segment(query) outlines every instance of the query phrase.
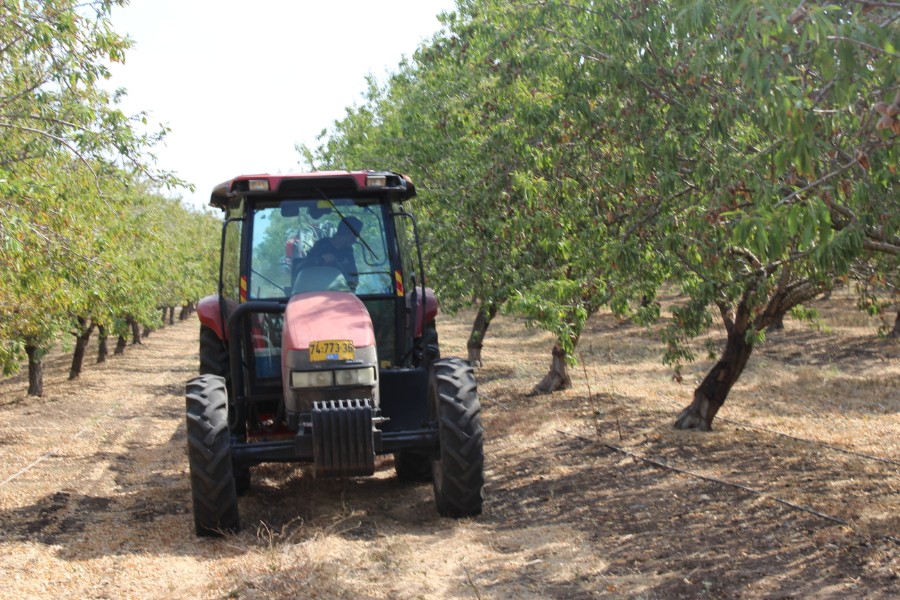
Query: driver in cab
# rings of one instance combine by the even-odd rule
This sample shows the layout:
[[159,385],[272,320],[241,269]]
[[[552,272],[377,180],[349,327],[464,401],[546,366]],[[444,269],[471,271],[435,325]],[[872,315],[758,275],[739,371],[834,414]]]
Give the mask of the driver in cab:
[[356,291],[359,277],[353,247],[361,232],[363,224],[357,217],[346,217],[339,225],[333,237],[319,239],[309,251],[303,262],[304,266],[313,266],[332,267],[340,270],[351,291]]

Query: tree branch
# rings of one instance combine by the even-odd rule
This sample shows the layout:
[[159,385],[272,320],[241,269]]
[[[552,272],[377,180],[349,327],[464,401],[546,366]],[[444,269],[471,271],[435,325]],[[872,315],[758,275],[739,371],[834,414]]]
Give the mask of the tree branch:
[[858,157],[841,166],[837,169],[800,189],[793,192],[780,200],[775,204],[775,208],[788,204],[790,201],[804,193],[824,183],[830,179],[842,173],[860,162]]
[[896,256],[900,256],[900,246],[884,242],[867,239],[863,241],[863,247],[868,250],[883,253],[890,254]]
[[900,54],[889,52],[887,51],[872,45],[849,37],[836,35],[829,35],[826,39],[837,41],[844,41],[852,43],[871,50],[874,52],[888,56],[895,59],[900,59]]
[[113,210],[103,197],[103,192],[100,184],[98,175],[85,156],[67,140],[63,138],[42,130],[3,122],[0,122],[0,128],[5,128],[14,130],[25,131],[41,136],[49,138],[63,145],[79,159],[86,167],[93,177],[98,194],[98,198],[111,210]]

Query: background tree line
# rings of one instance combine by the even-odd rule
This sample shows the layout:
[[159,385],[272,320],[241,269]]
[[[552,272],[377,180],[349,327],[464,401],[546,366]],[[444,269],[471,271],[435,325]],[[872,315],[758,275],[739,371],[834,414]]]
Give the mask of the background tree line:
[[663,331],[664,360],[678,368],[695,357],[687,343],[719,319],[727,333],[715,364],[677,420],[676,427],[707,430],[767,329],[789,313],[810,318],[803,303],[862,273],[866,290],[896,290],[900,249],[897,139],[900,131],[899,3],[862,0],[837,1],[583,0],[526,2],[458,0],[456,12],[443,15],[443,28],[382,84],[372,79],[364,101],[324,133],[318,148],[299,148],[310,165],[325,168],[388,166],[410,174],[421,190],[418,211],[427,240],[431,280],[450,309],[475,302],[478,310],[468,347],[476,361],[492,317],[502,307],[557,335],[550,370],[537,389],[548,391],[569,385],[567,370],[586,320],[602,306],[647,325],[661,317],[656,295],[664,284],[682,292]]
[[128,116],[118,107],[123,91],[109,92],[102,84],[109,77],[108,64],[122,61],[131,41],[113,32],[108,19],[111,8],[124,1],[25,0],[0,4],[0,361],[4,374],[15,372],[26,356],[29,370],[29,394],[42,394],[41,360],[64,333],[76,338],[71,377],[79,375],[86,341],[96,326],[102,339],[98,360],[105,359],[107,336],[138,338],[138,328],[162,325],[160,307],[186,306],[209,290],[216,277],[218,218],[194,211],[163,195],[165,189],[181,182],[173,174],[155,171],[152,147],[166,134],[165,128],[151,129],[144,114]]

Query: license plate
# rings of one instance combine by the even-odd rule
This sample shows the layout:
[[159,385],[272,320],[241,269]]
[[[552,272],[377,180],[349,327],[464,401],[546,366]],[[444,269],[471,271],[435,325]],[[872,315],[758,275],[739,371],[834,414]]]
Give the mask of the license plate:
[[324,340],[311,342],[309,348],[310,361],[316,362],[330,360],[352,360],[355,356],[355,349],[352,340]]

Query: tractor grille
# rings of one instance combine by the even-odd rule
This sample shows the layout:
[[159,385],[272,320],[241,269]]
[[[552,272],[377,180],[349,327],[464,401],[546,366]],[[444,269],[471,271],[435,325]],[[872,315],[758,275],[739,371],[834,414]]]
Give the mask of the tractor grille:
[[311,415],[313,439],[313,450],[316,476],[355,476],[370,475],[374,473],[374,459],[373,410],[369,400],[351,399],[353,400],[334,400],[314,402]]

